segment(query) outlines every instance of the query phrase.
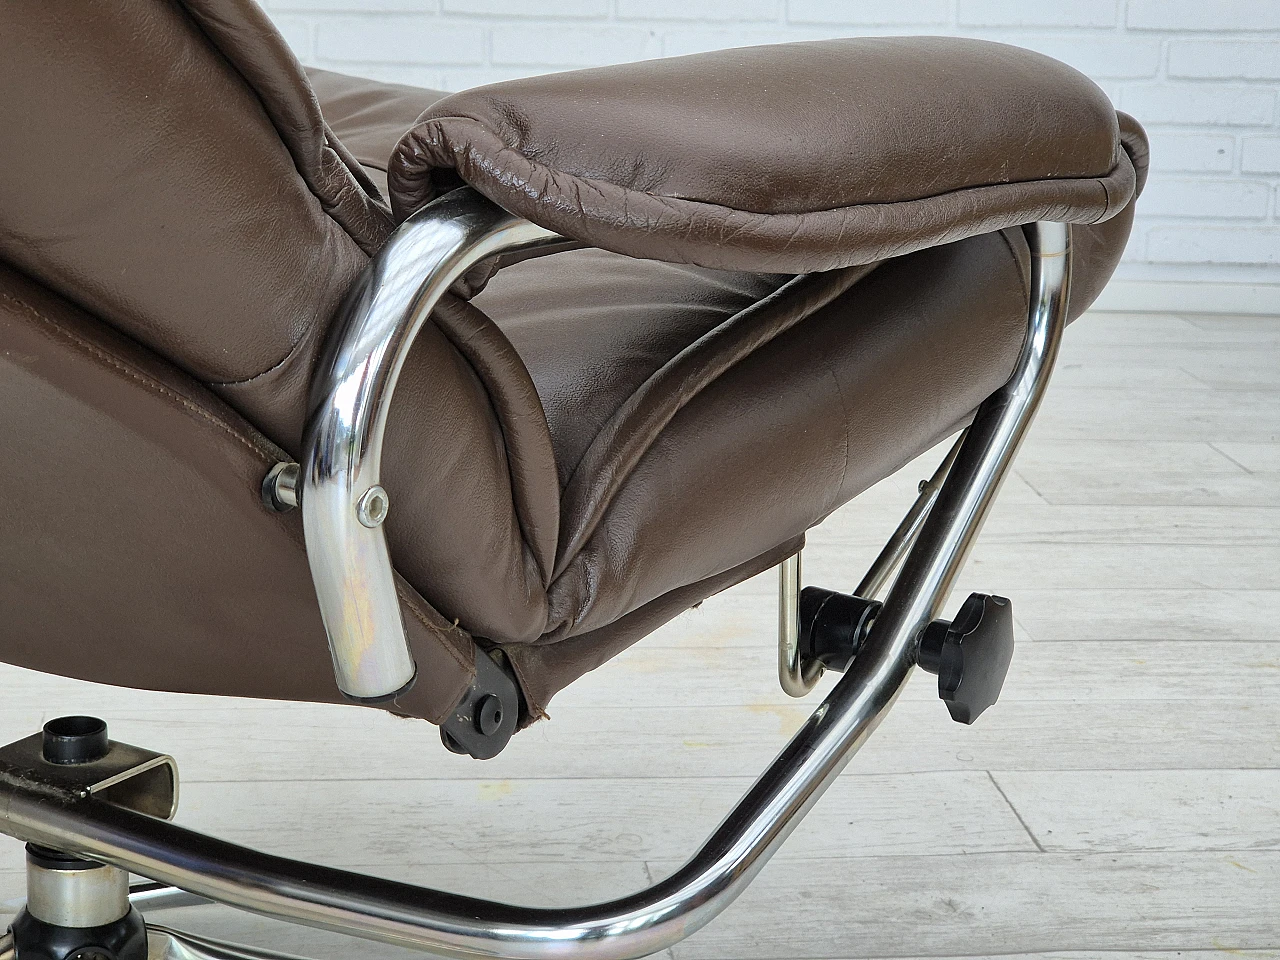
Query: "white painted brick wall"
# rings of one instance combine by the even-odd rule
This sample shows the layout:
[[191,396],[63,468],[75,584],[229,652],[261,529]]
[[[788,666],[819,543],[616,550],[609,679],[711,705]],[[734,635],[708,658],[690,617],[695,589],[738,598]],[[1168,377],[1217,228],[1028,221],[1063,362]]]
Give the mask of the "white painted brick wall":
[[366,76],[450,90],[559,69],[682,54],[740,45],[868,34],[919,33],[975,36],[1028,46],[1070,63],[1095,79],[1118,105],[1143,121],[1152,137],[1152,176],[1120,277],[1141,281],[1189,280],[1280,285],[1280,0],[867,0],[267,0],[269,11],[303,62]]

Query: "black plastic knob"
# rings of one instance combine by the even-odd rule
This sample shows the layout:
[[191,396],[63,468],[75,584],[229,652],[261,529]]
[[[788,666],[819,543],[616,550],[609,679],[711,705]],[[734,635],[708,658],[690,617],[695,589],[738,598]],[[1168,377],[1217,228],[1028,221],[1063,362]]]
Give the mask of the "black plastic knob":
[[1014,643],[1014,622],[1011,603],[1007,598],[975,593],[966,599],[954,621],[936,620],[926,628],[921,639],[917,661],[923,669],[938,676],[939,697],[946,702],[953,721],[970,724],[998,699],[1012,659]]

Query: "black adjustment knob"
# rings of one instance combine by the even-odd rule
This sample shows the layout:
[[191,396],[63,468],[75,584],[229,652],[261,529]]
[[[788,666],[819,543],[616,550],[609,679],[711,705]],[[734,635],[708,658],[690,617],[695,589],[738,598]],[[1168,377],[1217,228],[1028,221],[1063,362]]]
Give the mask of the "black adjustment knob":
[[953,720],[970,725],[984,711],[996,702],[1009,669],[1014,647],[1014,624],[1011,602],[1005,598],[975,593],[966,599],[954,621],[936,620],[926,627],[921,639],[917,660],[919,666],[938,677],[939,696],[946,702]]

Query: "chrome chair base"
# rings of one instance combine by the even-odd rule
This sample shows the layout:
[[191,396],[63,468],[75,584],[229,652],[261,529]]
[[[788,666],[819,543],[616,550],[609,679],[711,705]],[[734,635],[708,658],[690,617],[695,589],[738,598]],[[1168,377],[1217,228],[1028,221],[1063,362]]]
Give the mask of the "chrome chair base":
[[[452,957],[527,960],[624,960],[660,952],[696,932],[736,899],[880,723],[919,660],[922,633],[940,612],[1045,391],[1063,330],[1069,286],[1069,228],[1064,224],[1040,223],[1026,227],[1033,257],[1028,335],[1012,379],[983,403],[944,468],[945,479],[929,485],[867,578],[876,591],[900,559],[901,567],[865,640],[844,676],[701,849],[676,874],[636,894],[602,904],[554,909],[517,907],[271,856],[184,829],[163,819],[168,794],[155,794],[166,781],[153,777],[147,790],[86,788],[90,762],[79,777],[49,777],[48,764],[21,741],[0,752],[0,831],[20,839],[150,878],[157,883],[131,892],[134,909],[214,901],[266,916]],[[148,926],[150,960],[280,960],[280,955],[213,941]],[[147,770],[172,770],[169,759],[113,743],[152,764]]]

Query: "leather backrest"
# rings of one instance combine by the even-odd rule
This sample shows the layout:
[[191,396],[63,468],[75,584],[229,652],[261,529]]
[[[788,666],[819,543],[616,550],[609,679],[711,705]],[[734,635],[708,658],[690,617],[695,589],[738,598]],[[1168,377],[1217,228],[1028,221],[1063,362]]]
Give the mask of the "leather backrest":
[[[298,458],[312,372],[339,302],[391,229],[390,213],[359,165],[329,131],[302,68],[253,0],[154,0],[136,3],[17,1],[0,5],[0,161],[0,263],[8,263],[207,385],[265,436]],[[395,505],[387,530],[397,567],[432,604],[480,635],[501,639],[536,637],[546,622],[545,599],[558,521],[558,488],[549,438],[527,373],[491,322],[452,299],[440,307],[443,329],[428,325],[406,364],[392,409],[384,479]]]
[[[299,513],[279,514],[264,509],[258,490],[264,471],[280,459],[280,452],[236,413],[181,371],[0,263],[0,509],[0,661],[98,682],[187,692],[341,702],[308,569]],[[400,584],[403,618],[420,675],[412,689],[385,709],[440,721],[470,683],[474,655],[470,638],[437,614],[407,584]]]
[[[389,231],[389,214],[372,185],[327,130],[301,68],[253,0],[162,0],[134,4],[16,0],[0,5],[0,120],[4,176],[0,178],[0,256],[222,392],[281,444],[294,450],[301,425],[301,403],[282,413],[279,392],[303,397],[312,356],[341,296]],[[298,352],[307,355],[286,388],[252,389],[262,375],[286,367]]]

